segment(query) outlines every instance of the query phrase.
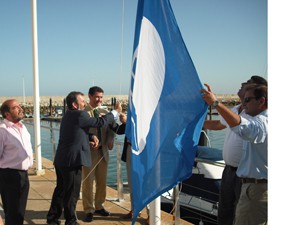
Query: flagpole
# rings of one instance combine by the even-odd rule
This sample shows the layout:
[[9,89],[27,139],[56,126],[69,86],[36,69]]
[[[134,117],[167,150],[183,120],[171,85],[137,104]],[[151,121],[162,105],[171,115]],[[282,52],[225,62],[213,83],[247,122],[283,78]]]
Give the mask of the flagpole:
[[36,171],[37,175],[41,175],[45,173],[45,172],[42,168],[41,147],[40,121],[40,108],[39,101],[40,103],[39,90],[39,79],[38,58],[38,54],[37,33],[37,23],[36,0],[32,0],[31,2],[32,10],[32,37],[33,63],[33,67],[34,99],[34,126],[35,142],[34,149],[35,147],[36,161]]
[[150,225],[161,225],[161,201],[160,196],[158,197],[150,203]]
[[25,86],[24,75],[23,78],[23,104],[25,105],[26,104],[25,95]]

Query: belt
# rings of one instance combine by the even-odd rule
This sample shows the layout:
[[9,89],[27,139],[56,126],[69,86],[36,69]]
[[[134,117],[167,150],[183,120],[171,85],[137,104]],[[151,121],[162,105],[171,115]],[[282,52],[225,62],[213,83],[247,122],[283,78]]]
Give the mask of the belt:
[[233,171],[237,171],[237,167],[229,166],[231,165],[225,165],[228,167]]
[[25,170],[16,169],[8,168],[0,168],[0,171],[4,171],[2,172],[7,171],[12,171],[25,172],[27,173],[29,171]]
[[256,184],[261,183],[267,183],[267,179],[262,179],[248,178],[240,178],[242,183],[254,183]]

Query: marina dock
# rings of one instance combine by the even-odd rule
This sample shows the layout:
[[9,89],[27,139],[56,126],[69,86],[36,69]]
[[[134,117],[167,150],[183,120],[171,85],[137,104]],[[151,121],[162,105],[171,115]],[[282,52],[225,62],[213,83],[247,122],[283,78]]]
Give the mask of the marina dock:
[[[46,225],[46,216],[50,206],[52,196],[56,183],[56,177],[52,161],[44,158],[42,163],[45,174],[43,175],[36,175],[34,167],[29,172],[30,188],[27,205],[24,224],[33,225],[33,224]],[[106,209],[111,212],[110,216],[106,217],[94,215],[94,220],[89,223],[83,221],[85,215],[83,211],[82,203],[81,199],[78,201],[76,211],[77,211],[78,223],[81,225],[86,224],[93,225],[100,224],[107,225],[111,224],[118,225],[131,225],[131,219],[123,219],[122,217],[130,211],[130,202],[129,193],[124,193],[124,200],[120,201],[118,199],[118,195],[117,190],[107,186],[107,199],[105,205]],[[173,215],[167,213],[161,210],[161,225],[169,225],[174,224]],[[138,225],[145,225],[147,216],[146,210],[144,209],[135,224]],[[180,224],[185,225],[190,225],[192,224],[181,219]],[[0,199],[0,213],[3,219],[2,203]],[[65,221],[62,214],[61,221],[63,225]]]

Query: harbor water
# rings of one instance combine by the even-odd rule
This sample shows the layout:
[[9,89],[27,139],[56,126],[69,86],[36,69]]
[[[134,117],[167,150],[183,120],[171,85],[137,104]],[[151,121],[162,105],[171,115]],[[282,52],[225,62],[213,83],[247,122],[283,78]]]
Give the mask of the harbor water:
[[[59,134],[60,122],[54,122],[42,120],[41,123],[41,151],[42,157],[52,160],[58,143],[59,138]],[[109,158],[109,163],[107,180],[107,184],[111,186],[115,186],[117,182],[117,152],[118,148],[121,155],[122,153],[123,145],[115,144],[120,143],[124,141],[124,135],[116,135],[115,143],[114,147],[109,153],[110,157]],[[222,149],[225,134],[225,130],[219,131],[211,131],[207,130],[208,145],[214,148]],[[25,124],[28,130],[31,135],[32,141],[33,146],[34,144],[34,130],[33,121],[24,121]],[[121,162],[121,175],[123,183],[127,183],[126,165],[122,160]],[[212,119],[218,119],[218,115],[214,115]]]

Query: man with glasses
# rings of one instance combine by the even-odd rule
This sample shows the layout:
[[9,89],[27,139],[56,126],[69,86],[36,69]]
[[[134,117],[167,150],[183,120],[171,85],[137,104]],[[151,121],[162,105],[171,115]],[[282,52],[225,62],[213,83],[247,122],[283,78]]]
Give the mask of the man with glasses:
[[[223,157],[225,165],[222,175],[218,207],[218,225],[232,225],[234,220],[235,212],[236,205],[240,195],[241,185],[240,179],[237,177],[236,173],[242,154],[243,139],[228,128],[226,134],[224,141],[223,148]],[[248,81],[241,83],[241,87],[237,93],[242,103],[244,97],[246,85],[251,83],[267,85],[267,81],[262,77],[255,75],[253,75]],[[204,123],[204,128],[211,130],[221,130],[229,127],[225,120],[221,116],[220,120],[206,120]],[[230,109],[236,114],[246,118],[251,116],[248,116],[243,109],[243,103]]]
[[213,105],[219,113],[225,120],[233,131],[243,139],[243,154],[237,169],[236,173],[242,183],[241,192],[236,209],[234,225],[247,224],[252,225],[267,224],[267,219],[268,191],[267,187],[268,173],[267,150],[268,144],[268,106],[267,85],[249,84],[245,87],[245,93],[243,102],[243,106],[246,113],[253,118],[245,118],[234,113],[224,105],[218,102],[209,85],[205,84],[207,86],[207,90],[203,89],[201,90],[202,96],[206,103],[212,106]]

